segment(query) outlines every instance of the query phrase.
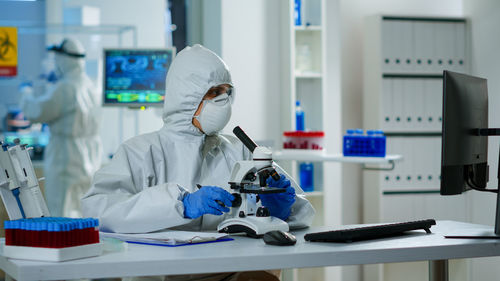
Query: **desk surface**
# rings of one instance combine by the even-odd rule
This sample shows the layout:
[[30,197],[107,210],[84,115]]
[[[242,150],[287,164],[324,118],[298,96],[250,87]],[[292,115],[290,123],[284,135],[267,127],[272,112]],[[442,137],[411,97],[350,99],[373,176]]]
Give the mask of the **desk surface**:
[[309,229],[293,233],[299,238],[296,246],[282,247],[266,245],[262,240],[236,236],[234,241],[177,247],[162,247],[130,244],[127,251],[119,252],[105,252],[102,256],[58,263],[17,260],[0,257],[0,268],[16,280],[43,280],[89,278],[101,278],[131,276],[166,275],[255,270],[366,264],[481,257],[500,256],[500,240],[490,239],[446,239],[442,235],[460,230],[483,229],[492,229],[492,227],[451,221],[439,221],[436,226],[431,227],[433,234],[427,234],[423,231],[415,231],[405,236],[345,244],[341,243],[318,243],[304,242],[303,235],[308,232],[328,230],[324,228]]

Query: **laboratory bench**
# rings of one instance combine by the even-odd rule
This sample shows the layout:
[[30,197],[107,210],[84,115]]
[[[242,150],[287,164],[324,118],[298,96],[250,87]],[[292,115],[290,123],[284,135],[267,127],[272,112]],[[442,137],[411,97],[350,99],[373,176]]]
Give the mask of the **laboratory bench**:
[[231,236],[235,239],[231,241],[175,247],[169,247],[129,244],[126,251],[104,252],[101,256],[57,263],[9,259],[0,255],[0,267],[8,276],[17,280],[52,280],[90,278],[108,278],[128,276],[169,275],[259,270],[335,266],[386,263],[418,261],[429,261],[430,269],[430,280],[447,280],[448,259],[500,256],[500,240],[492,239],[446,239],[443,235],[452,232],[493,229],[493,227],[453,221],[439,221],[431,228],[432,234],[427,234],[423,231],[414,231],[403,236],[359,242],[343,243],[305,242],[303,234],[331,229],[327,227],[316,227],[293,232],[297,238],[297,245],[283,247],[267,245],[261,240],[239,236]]

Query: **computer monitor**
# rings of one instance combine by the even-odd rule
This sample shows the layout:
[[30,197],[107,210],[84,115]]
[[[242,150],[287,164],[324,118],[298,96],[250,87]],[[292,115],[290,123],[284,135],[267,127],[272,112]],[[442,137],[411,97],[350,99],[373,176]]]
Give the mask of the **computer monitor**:
[[175,48],[164,48],[162,49],[104,49],[104,55],[103,104],[106,106],[126,106],[130,107],[151,106],[161,106],[164,100],[166,75],[175,55]]
[[441,195],[452,195],[459,194],[472,188],[485,188],[488,180],[487,165],[488,136],[477,136],[477,128],[488,128],[488,96],[486,79],[448,71],[444,71],[443,84],[443,103],[442,148],[441,187],[440,191]]
[[[471,189],[498,193],[498,190],[486,189],[489,175],[487,159],[488,147],[488,135],[499,135],[500,129],[488,129],[488,101],[487,80],[482,78],[448,71],[443,72],[443,105],[441,184],[440,191],[441,195],[455,195]],[[500,235],[500,228],[497,201],[497,215],[494,235]],[[477,234],[469,237],[478,238]]]

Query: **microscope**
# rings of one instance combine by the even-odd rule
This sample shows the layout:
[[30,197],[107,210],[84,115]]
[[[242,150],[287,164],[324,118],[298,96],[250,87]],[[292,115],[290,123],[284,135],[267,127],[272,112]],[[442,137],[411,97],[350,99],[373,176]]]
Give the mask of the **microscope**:
[[2,199],[10,220],[14,220],[24,218],[48,217],[50,214],[39,186],[38,181],[30,157],[29,150],[33,149],[25,144],[21,145],[19,139],[15,139],[15,146],[9,146],[8,144],[0,142],[1,147],[0,152],[0,195]]
[[232,190],[236,191],[233,195],[235,198],[230,214],[230,218],[225,220],[218,225],[217,231],[227,233],[245,233],[251,237],[257,238],[261,237],[267,232],[275,230],[289,231],[288,223],[278,218],[271,216],[267,207],[263,206],[258,206],[259,200],[259,194],[280,193],[286,192],[286,188],[276,188],[267,186],[267,179],[271,177],[276,180],[280,180],[280,176],[273,167],[272,153],[268,148],[259,146],[251,139],[246,134],[239,126],[233,128],[233,132],[252,153],[254,159],[246,161],[238,161],[233,168],[229,183]]

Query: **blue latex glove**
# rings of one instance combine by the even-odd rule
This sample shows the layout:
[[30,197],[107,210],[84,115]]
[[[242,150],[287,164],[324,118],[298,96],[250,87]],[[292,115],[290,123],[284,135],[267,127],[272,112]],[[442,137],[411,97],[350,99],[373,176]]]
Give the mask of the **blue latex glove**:
[[44,73],[39,75],[39,78],[53,84],[54,82],[55,84],[58,80],[58,77],[55,71],[51,71],[48,73]]
[[24,81],[20,83],[19,88],[20,89],[24,87],[31,87],[32,89],[33,85],[33,82],[31,81]]
[[290,216],[291,212],[291,208],[295,201],[295,191],[293,187],[292,188],[290,182],[282,173],[280,179],[276,181],[271,177],[268,178],[267,181],[268,186],[272,187],[281,188],[286,188],[286,192],[282,193],[260,194],[259,196],[262,202],[262,205],[267,207],[269,209],[271,216],[273,216],[285,220]]
[[230,210],[225,206],[232,206],[232,202],[235,197],[225,190],[219,187],[213,186],[204,186],[193,193],[189,193],[185,196],[183,200],[184,208],[184,216],[187,218],[194,219],[199,217],[205,214],[222,215],[223,212],[229,212]]
[[58,80],[58,78],[55,72],[56,71],[51,71],[47,76],[47,81],[51,83],[56,83]]

